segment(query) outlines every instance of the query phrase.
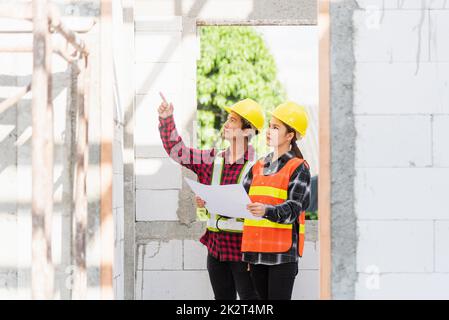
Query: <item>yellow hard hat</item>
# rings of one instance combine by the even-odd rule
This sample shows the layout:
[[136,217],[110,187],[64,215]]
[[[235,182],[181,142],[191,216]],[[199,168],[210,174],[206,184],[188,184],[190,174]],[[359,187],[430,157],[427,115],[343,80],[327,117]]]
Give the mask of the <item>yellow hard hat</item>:
[[257,102],[251,99],[247,98],[236,103],[230,107],[223,107],[229,113],[234,112],[251,123],[254,127],[260,130],[264,127],[264,117],[263,113],[262,108]]
[[294,129],[303,137],[305,136],[308,125],[308,117],[307,112],[305,107],[290,101],[281,104],[277,106],[273,112],[271,112],[272,115],[281,121]]

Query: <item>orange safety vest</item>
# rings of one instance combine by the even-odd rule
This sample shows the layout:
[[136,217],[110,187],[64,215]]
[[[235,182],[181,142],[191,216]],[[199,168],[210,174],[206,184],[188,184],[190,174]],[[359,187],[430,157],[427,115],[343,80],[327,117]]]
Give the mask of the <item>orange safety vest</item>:
[[[245,219],[244,224],[241,251],[246,252],[276,253],[287,252],[292,246],[293,224],[288,224],[276,223],[264,218],[262,219]],[[259,160],[253,167],[252,171],[253,175],[252,183],[250,187],[249,194],[251,201],[272,205],[277,205],[287,201],[288,186],[292,173],[303,163],[309,167],[305,160],[297,158],[292,158],[276,174],[264,176],[263,173],[264,165],[263,160]],[[298,217],[299,226],[298,249],[298,255],[302,258],[305,238],[305,211],[301,211]]]

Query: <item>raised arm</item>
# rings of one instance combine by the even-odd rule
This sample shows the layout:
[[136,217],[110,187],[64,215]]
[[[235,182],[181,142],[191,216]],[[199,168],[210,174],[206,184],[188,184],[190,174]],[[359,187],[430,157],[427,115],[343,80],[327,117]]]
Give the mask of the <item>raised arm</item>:
[[160,135],[164,148],[169,156],[174,160],[180,164],[198,174],[198,172],[202,169],[204,165],[212,165],[214,154],[215,153],[214,149],[208,150],[203,150],[187,147],[184,143],[182,137],[179,135],[174,122],[173,114],[174,108],[172,103],[168,103],[162,92],[160,94],[162,101],[158,108],[159,120],[159,129]]

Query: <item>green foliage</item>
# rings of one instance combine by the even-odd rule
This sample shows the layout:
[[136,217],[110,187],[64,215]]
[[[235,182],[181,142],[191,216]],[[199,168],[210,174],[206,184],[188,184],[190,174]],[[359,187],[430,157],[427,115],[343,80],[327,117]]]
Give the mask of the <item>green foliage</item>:
[[[251,27],[209,26],[200,28],[201,44],[201,57],[197,65],[197,83],[198,115],[200,126],[200,137],[201,147],[210,147],[210,143],[217,138],[218,133],[227,116],[223,106],[230,106],[240,100],[247,98],[253,99],[261,104],[265,111],[269,111],[284,100],[285,94],[281,84],[277,79],[277,72],[275,62],[264,42],[263,38]],[[210,125],[211,114],[215,115],[213,125],[216,130],[215,137],[210,137],[211,131],[202,126]],[[258,145],[263,146],[263,142]]]
[[306,219],[309,220],[318,220],[318,212],[316,211],[306,211]]

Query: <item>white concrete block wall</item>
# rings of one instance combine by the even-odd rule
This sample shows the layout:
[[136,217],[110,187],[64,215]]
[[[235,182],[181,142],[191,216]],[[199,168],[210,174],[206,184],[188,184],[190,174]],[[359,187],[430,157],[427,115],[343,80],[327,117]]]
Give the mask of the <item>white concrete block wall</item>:
[[447,248],[447,244],[449,240],[449,221],[434,221],[435,235],[435,271],[445,273],[449,272],[449,251]]
[[114,299],[124,299],[124,113],[126,101],[124,97],[126,96],[122,82],[127,78],[123,76],[120,62],[123,58],[123,45],[120,39],[123,32],[123,20],[121,2],[117,1],[113,3],[113,27],[115,36],[113,43],[114,74],[115,76],[113,81],[114,87],[114,130],[113,153],[113,207],[114,229],[114,253],[113,276]]
[[134,135],[135,146],[136,216],[137,221],[177,221],[178,199],[182,184],[181,167],[170,160],[162,146],[158,128],[159,121],[157,111],[161,99],[158,92],[163,92],[169,101],[173,102],[175,109],[175,118],[178,130],[185,140],[186,144],[190,144],[189,136],[184,133],[185,126],[194,110],[184,105],[183,86],[184,81],[183,76],[183,20],[181,16],[163,17],[147,17],[141,12],[136,12],[135,23],[135,99],[136,105]]
[[426,11],[416,10],[391,10],[386,14],[380,11],[360,10],[355,12],[354,17],[354,24],[358,26],[354,31],[354,36],[358,44],[354,48],[355,59],[360,62],[367,62],[386,61],[393,62],[400,61],[405,62],[424,61],[428,61],[429,57],[429,17]]
[[[136,286],[136,299],[172,299],[176,300],[193,299],[210,300],[214,298],[207,270],[207,248],[196,240],[171,240],[169,241],[151,241],[147,243],[138,245],[138,260]],[[299,263],[299,272],[295,282],[292,299],[319,299],[319,243],[308,241],[305,245],[304,257]]]
[[381,1],[377,0],[356,0],[359,7],[363,9],[369,9],[373,8],[384,9],[449,9],[449,3],[447,3],[447,0],[385,0]]
[[433,159],[435,167],[449,167],[449,153],[448,142],[447,137],[449,137],[449,115],[435,115],[433,118]]
[[113,149],[113,183],[112,187],[113,191],[113,208],[114,230],[114,257],[113,274],[114,294],[116,299],[123,299],[124,293],[123,288],[124,274],[123,276],[124,262],[124,196],[123,153],[123,124],[119,122],[117,114],[116,114],[115,119],[116,123],[115,125]]
[[[449,113],[449,92],[448,88],[449,72],[449,64],[445,63],[420,62],[400,63],[391,63],[387,61],[372,63],[361,62],[357,61],[355,67],[354,75],[356,80],[354,84],[354,111],[356,115],[364,115],[385,114],[400,115],[423,114],[427,115],[434,114],[445,114]],[[358,46],[357,37],[354,44]],[[387,10],[385,14],[389,14]]]
[[354,106],[356,134],[356,151],[355,206],[358,222],[357,267],[358,277],[355,299],[448,299],[448,272],[447,236],[448,232],[449,210],[446,199],[449,185],[447,129],[449,112],[448,67],[447,60],[449,49],[447,37],[447,8],[443,9],[445,1],[367,1],[357,1],[360,7],[353,15],[355,64],[354,81]]
[[432,146],[429,142],[432,136],[431,124],[432,120],[431,115],[419,116],[414,115],[400,117],[388,115],[386,116],[378,115],[380,116],[358,116],[356,121],[357,139],[356,162],[368,167],[426,167],[431,165],[432,161]]

